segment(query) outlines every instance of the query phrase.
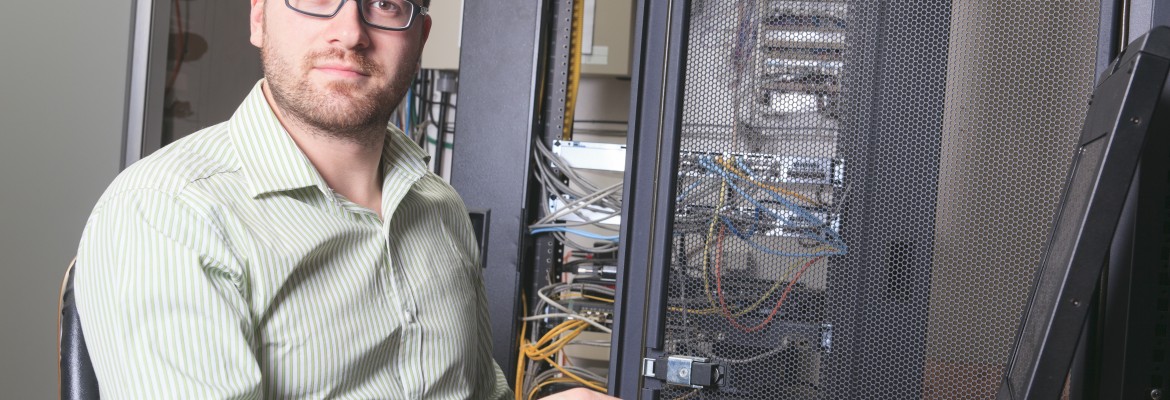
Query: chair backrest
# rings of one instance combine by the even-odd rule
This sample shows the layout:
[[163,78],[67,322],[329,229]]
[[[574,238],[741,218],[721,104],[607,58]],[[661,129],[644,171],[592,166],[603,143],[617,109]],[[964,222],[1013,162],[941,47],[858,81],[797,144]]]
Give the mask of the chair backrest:
[[67,269],[62,284],[59,300],[59,363],[60,395],[62,400],[90,400],[99,399],[98,383],[90,360],[73,294],[73,271],[76,264],[76,258]]

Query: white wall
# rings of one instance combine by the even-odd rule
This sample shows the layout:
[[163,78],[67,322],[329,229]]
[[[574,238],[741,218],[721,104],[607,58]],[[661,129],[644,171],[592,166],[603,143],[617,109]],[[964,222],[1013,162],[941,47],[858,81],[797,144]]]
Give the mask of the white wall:
[[0,398],[54,399],[58,394],[56,348],[57,295],[62,274],[72,258],[86,218],[99,194],[118,172],[124,116],[132,0],[107,0],[99,2],[0,1],[0,391]]

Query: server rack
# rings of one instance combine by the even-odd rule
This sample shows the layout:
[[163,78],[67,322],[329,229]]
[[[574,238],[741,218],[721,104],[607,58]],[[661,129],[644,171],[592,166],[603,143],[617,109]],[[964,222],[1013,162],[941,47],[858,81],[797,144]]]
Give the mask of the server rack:
[[510,379],[514,378],[522,306],[519,295],[533,256],[533,245],[524,231],[531,214],[531,148],[540,133],[538,103],[540,79],[544,72],[549,19],[547,2],[509,0],[500,2],[466,2],[460,61],[460,109],[456,116],[456,124],[461,127],[452,162],[452,184],[465,199],[467,207],[491,210],[490,239],[486,244],[484,278],[492,317],[493,356]]
[[571,0],[466,3],[462,38],[460,108],[455,121],[460,128],[459,145],[455,148],[451,183],[463,196],[468,207],[491,210],[490,239],[486,244],[484,278],[492,321],[493,355],[510,382],[515,382],[522,329],[521,317],[537,303],[538,290],[545,285],[550,272],[561,268],[565,247],[551,234],[533,234],[529,226],[546,212],[541,183],[538,179],[538,146],[550,149],[564,137],[567,109],[571,108],[569,90],[572,75],[570,58],[576,2]]
[[[623,237],[610,390],[624,398],[985,398],[995,396],[1030,288],[1093,84],[1118,49],[1121,3],[1094,1],[996,6],[952,2],[768,1],[694,1],[639,2],[639,48],[635,71]],[[1036,25],[1061,30],[1055,38]],[[803,137],[810,126],[820,138]]]

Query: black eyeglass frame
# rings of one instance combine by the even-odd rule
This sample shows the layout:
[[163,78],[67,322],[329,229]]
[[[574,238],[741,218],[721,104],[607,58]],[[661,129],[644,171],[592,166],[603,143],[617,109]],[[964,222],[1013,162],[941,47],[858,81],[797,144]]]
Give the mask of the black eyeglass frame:
[[[369,26],[382,30],[397,31],[403,31],[411,29],[419,16],[424,16],[428,15],[429,7],[426,7],[409,0],[403,0],[413,6],[410,17],[405,27],[399,28],[393,28],[375,24],[369,21],[366,16],[362,3],[371,0],[352,0],[358,4],[358,11],[362,22]],[[299,9],[291,5],[291,0],[285,0],[286,6],[290,9],[301,14],[321,18],[332,18],[337,15],[348,0],[341,0],[335,10],[330,14],[320,14],[307,12]]]

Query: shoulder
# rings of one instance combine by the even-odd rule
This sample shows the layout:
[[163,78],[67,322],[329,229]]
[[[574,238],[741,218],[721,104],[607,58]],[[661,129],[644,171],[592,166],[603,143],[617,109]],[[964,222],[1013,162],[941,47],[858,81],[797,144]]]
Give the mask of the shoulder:
[[206,189],[202,184],[240,169],[224,123],[197,132],[174,143],[137,162],[119,174],[102,195],[90,214],[83,231],[78,255],[90,264],[100,264],[99,256],[113,249],[143,251],[148,246],[174,245],[199,252],[211,262],[227,265],[235,258],[234,251],[224,238],[223,227],[214,217],[216,207],[201,200]]
[[465,203],[457,191],[448,183],[436,175],[428,172],[416,183],[414,192],[421,199],[424,206],[420,211],[431,215],[442,223],[444,230],[444,237],[452,242],[467,259],[478,264],[478,246]]
[[207,192],[217,189],[210,182],[224,182],[241,169],[229,134],[226,122],[202,130],[177,141],[136,162],[117,176],[98,200],[88,219],[82,242],[98,234],[109,236],[123,226],[144,224],[164,235],[180,239],[190,237],[194,231],[208,237],[221,237],[223,228],[216,217],[219,206],[207,200]]
[[467,229],[470,233],[470,224],[468,220],[468,212],[465,204],[459,193],[448,183],[433,173],[428,172],[418,180],[414,187],[413,193],[425,204],[428,212],[435,213],[451,226]]
[[227,123],[222,123],[204,129],[177,141],[136,162],[117,176],[99,200],[96,209],[102,208],[103,204],[120,197],[135,196],[135,193],[153,193],[178,199],[187,195],[194,183],[215,178],[220,175],[234,173],[240,169],[240,164],[231,140]]

